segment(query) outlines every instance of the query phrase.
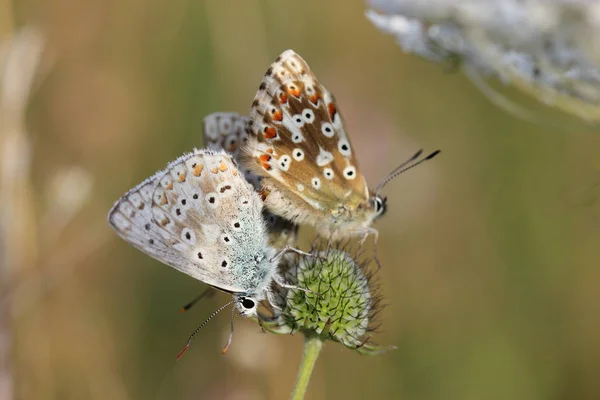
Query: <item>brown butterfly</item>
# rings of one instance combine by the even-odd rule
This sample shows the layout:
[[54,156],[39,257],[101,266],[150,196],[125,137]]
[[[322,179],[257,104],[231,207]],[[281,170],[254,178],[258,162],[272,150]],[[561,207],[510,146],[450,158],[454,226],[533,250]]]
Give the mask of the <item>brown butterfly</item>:
[[381,195],[381,189],[397,175],[437,155],[437,151],[418,161],[420,151],[385,177],[374,191],[369,190],[365,178],[359,169],[355,151],[350,142],[340,113],[333,95],[319,83],[305,61],[292,50],[287,50],[280,55],[268,69],[260,85],[251,108],[250,119],[246,128],[248,139],[242,150],[242,159],[244,166],[257,175],[262,176],[261,191],[266,207],[275,214],[297,223],[305,223],[315,226],[320,233],[335,238],[363,235],[363,241],[370,232],[377,236],[377,231],[371,227],[372,222],[384,214],[387,207],[386,198]]

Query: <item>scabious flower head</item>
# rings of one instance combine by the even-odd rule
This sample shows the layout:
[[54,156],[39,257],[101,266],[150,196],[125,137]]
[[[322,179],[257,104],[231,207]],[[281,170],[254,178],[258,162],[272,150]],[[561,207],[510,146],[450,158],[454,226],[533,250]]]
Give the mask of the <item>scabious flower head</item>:
[[297,258],[286,273],[286,279],[289,284],[308,290],[290,289],[281,291],[279,300],[282,309],[274,311],[273,317],[261,316],[259,321],[266,330],[279,334],[301,332],[319,336],[324,340],[332,340],[365,354],[372,354],[387,350],[368,342],[375,327],[373,320],[380,309],[380,299],[372,282],[372,274],[367,271],[367,262],[362,262],[345,251],[339,245],[328,249],[313,252],[313,257],[305,256]]

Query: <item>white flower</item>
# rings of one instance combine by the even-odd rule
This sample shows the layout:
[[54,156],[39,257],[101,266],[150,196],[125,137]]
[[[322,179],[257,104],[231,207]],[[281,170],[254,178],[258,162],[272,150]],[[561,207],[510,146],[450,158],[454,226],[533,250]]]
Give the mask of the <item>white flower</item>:
[[404,51],[416,54],[434,61],[460,61],[468,75],[478,80],[483,76],[494,76],[521,89],[542,101],[591,121],[600,121],[600,2],[588,0],[530,0],[526,1],[510,0],[370,0],[369,5],[378,11],[369,10],[366,14],[373,24],[384,32],[395,36]]

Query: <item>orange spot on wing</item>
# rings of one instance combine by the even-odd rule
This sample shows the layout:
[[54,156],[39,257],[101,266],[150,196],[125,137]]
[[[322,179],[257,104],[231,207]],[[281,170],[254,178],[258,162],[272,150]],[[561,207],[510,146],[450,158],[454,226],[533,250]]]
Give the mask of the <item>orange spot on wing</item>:
[[194,168],[193,175],[197,177],[200,176],[204,166],[201,164],[197,164]]
[[269,154],[273,154],[273,149],[271,148],[269,148],[265,151]]
[[217,174],[218,173],[218,169],[215,167],[211,169],[211,171],[213,174]]
[[282,92],[279,97],[279,103],[281,104],[285,104],[287,102],[288,98],[287,94],[283,92]]
[[273,119],[277,121],[282,121],[283,119],[283,115],[281,111],[275,111],[277,112],[273,113]]
[[337,109],[334,103],[330,103],[329,105],[328,103],[328,111],[331,119],[333,120],[335,115],[337,114]]
[[232,170],[232,174],[233,176],[237,176],[238,174],[237,170],[233,169],[235,170]]
[[259,193],[258,193],[262,201],[265,201],[268,196],[270,193],[271,192],[267,189],[264,188],[260,189]]
[[312,103],[316,105],[317,104],[320,97],[319,93],[318,92],[314,92],[316,93],[309,97],[309,98]]
[[185,173],[181,173],[180,175],[179,173],[178,180],[180,182],[185,182],[186,178],[186,174]]
[[173,182],[169,182],[166,186],[166,189],[171,190],[173,189]]
[[294,87],[288,87],[287,89],[287,93],[292,95],[298,98],[300,97],[300,89],[296,86],[292,86]]
[[227,164],[223,161],[221,161],[219,165],[219,167],[218,167],[221,172],[224,172],[228,170],[228,168]]
[[265,170],[270,170],[271,168],[269,161],[270,161],[272,157],[268,154],[261,154],[258,158],[260,163]]
[[266,139],[272,139],[276,137],[277,135],[276,129],[272,127],[266,127],[264,130],[264,135]]
[[166,205],[168,202],[165,194],[163,193],[160,200],[160,205]]

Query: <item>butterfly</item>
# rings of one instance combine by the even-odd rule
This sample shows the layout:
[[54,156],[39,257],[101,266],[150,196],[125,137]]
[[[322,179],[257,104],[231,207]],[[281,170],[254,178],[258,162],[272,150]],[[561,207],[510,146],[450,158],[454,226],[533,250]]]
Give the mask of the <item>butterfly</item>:
[[381,189],[392,179],[403,171],[437,155],[439,150],[419,161],[413,162],[421,155],[420,151],[386,176],[374,191],[369,190],[365,178],[359,169],[355,151],[350,142],[334,96],[320,84],[306,62],[292,50],[285,50],[268,69],[260,85],[251,107],[250,118],[246,127],[248,139],[241,151],[243,164],[253,173],[263,177],[261,184],[261,193],[267,208],[275,214],[300,224],[305,223],[315,226],[320,233],[334,238],[363,235],[363,241],[370,232],[377,236],[377,231],[371,227],[372,222],[383,215],[387,208],[387,198],[381,195]]
[[[274,282],[283,287],[289,287],[277,270],[279,259],[288,249],[277,251],[268,245],[268,234],[262,215],[262,201],[252,186],[247,182],[230,155],[223,151],[195,150],[171,162],[168,166],[129,191],[115,203],[108,215],[109,224],[121,238],[146,254],[212,287],[233,295],[233,300],[215,312],[205,323],[226,306],[234,304],[242,315],[251,317],[257,315],[257,306],[260,301],[268,299],[274,306],[271,286]],[[178,358],[184,353],[199,328],[190,338]]]
[[[224,150],[232,155],[233,159],[240,163],[241,148],[247,137],[245,130],[249,118],[234,112],[216,112],[206,116],[203,121],[203,133],[204,143],[207,148],[214,150]],[[279,217],[265,209],[263,211],[263,217],[266,223],[269,236],[269,245],[276,249],[280,249],[286,246],[295,246],[297,238],[298,226],[292,222],[283,218]],[[254,186],[256,190],[260,190],[260,185],[261,177],[253,173],[249,170],[244,170],[245,179]]]

